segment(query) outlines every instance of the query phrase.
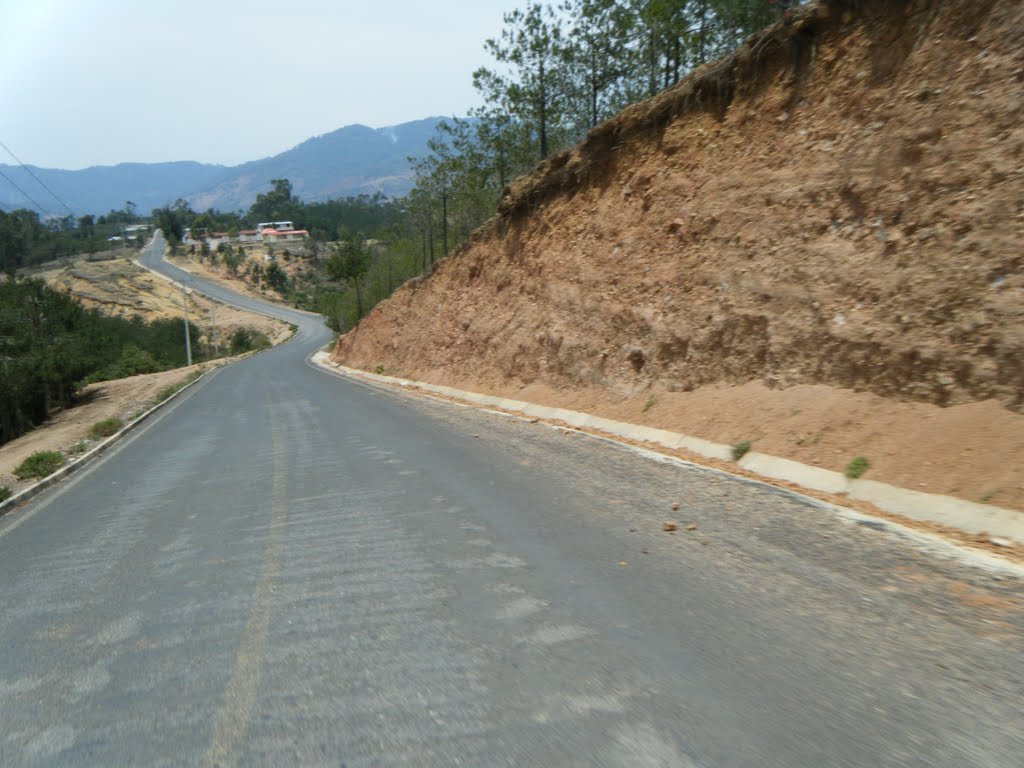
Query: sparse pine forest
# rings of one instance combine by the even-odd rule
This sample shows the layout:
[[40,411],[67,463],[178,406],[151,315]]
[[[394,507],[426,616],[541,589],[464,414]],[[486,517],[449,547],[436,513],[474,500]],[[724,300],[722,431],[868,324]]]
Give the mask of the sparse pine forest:
[[[509,181],[580,139],[593,127],[629,105],[673,85],[688,72],[730,50],[751,33],[783,17],[798,3],[793,0],[566,0],[558,5],[531,3],[505,14],[503,28],[482,44],[490,61],[469,74],[482,102],[465,117],[442,122],[424,157],[410,158],[415,177],[415,188],[402,200],[368,195],[321,202],[301,202],[288,179],[275,179],[246,212],[193,211],[184,199],[153,211],[148,220],[180,252],[183,238],[215,233],[233,236],[262,222],[286,220],[309,232],[309,240],[290,246],[187,246],[196,259],[276,293],[292,304],[321,312],[333,329],[344,332],[405,281],[426,273],[493,213]],[[0,270],[8,276],[0,286],[0,444],[44,421],[54,407],[71,404],[83,382],[160,370],[185,364],[180,321],[147,322],[105,317],[37,281],[14,278],[17,270],[71,255],[142,243],[129,226],[145,221],[132,202],[103,216],[41,220],[33,210],[0,211]],[[202,358],[198,329],[191,329],[192,345]]]

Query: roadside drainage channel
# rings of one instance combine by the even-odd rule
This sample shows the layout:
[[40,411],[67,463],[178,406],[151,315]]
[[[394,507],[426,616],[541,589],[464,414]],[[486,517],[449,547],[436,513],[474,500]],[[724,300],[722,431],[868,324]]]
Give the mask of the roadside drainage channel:
[[[957,529],[970,534],[1004,538],[1017,543],[1024,543],[1024,514],[1017,511],[968,501],[943,495],[924,493],[870,480],[851,480],[841,473],[766,454],[750,451],[737,462],[737,466],[763,477],[795,484],[803,488],[868,503],[884,512],[913,520]],[[313,364],[347,376],[420,391],[538,419],[559,421],[575,428],[593,429],[612,436],[659,445],[669,449],[683,449],[707,458],[723,461],[732,461],[730,446],[675,432],[603,418],[581,412],[550,407],[388,376],[350,368],[331,362],[328,353],[321,351],[309,357]],[[817,500],[832,507],[837,505]]]
[[176,399],[189,389],[224,366],[217,366],[204,372],[198,377],[184,386],[168,398],[158,403],[131,421],[115,434],[105,439],[88,451],[39,481],[17,493],[0,503],[0,518],[12,510],[73,473],[78,471],[105,452],[136,429],[153,414]]

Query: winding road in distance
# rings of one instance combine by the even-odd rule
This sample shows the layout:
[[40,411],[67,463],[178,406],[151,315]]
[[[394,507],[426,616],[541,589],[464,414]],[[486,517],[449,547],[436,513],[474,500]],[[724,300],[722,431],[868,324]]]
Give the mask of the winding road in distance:
[[[143,261],[209,295],[297,323],[295,340],[212,373],[87,469],[0,519],[0,766],[98,765],[565,766],[803,767],[884,766],[1019,768],[1023,753],[1024,629],[1019,611],[1020,581],[924,554],[890,532],[848,522],[800,497],[697,468],[653,460],[615,444],[455,405],[366,386],[312,368],[305,359],[330,337],[313,316],[241,297],[162,263],[160,238]],[[661,532],[666,516],[685,523],[675,535]]]

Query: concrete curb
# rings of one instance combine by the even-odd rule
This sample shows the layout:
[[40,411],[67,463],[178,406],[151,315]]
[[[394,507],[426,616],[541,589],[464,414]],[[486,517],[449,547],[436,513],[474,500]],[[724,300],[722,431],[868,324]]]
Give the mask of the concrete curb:
[[[749,452],[737,463],[739,467],[765,477],[796,484],[801,487],[871,503],[880,510],[914,520],[948,526],[969,533],[1003,537],[1024,544],[1024,512],[976,503],[944,495],[924,493],[869,480],[850,480],[840,473],[761,453]],[[576,411],[554,408],[352,369],[332,362],[327,352],[319,351],[309,358],[313,364],[352,377],[400,387],[409,387],[478,405],[518,413],[531,418],[560,421],[577,428],[591,428],[613,436],[655,444],[671,449],[685,449],[703,457],[731,462],[731,447],[680,433],[607,419]]]
[[173,401],[189,389],[224,366],[217,366],[204,372],[198,377],[184,386],[168,398],[158,403],[131,421],[115,434],[105,439],[88,451],[49,475],[0,503],[0,518],[6,514],[51,486],[78,471],[126,437],[159,410]]

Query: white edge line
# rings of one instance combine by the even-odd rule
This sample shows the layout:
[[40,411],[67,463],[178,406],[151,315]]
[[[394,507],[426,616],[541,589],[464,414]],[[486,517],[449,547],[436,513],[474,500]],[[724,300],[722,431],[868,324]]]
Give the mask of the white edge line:
[[[133,259],[133,263],[160,278],[178,287],[197,292],[209,300],[222,305],[264,316],[286,324],[292,327],[292,333],[285,341],[262,350],[245,353],[229,358],[220,358],[225,361],[203,372],[196,378],[128,423],[113,435],[105,439],[85,453],[73,459],[54,472],[8,498],[0,502],[0,520],[45,490],[81,469],[126,437],[153,414],[166,406],[196,384],[225,367],[292,341],[298,336],[299,328],[295,323],[270,314],[246,308],[220,300],[194,288],[188,288],[172,278]],[[35,515],[37,508],[0,530],[1,538]],[[200,275],[182,270],[199,279],[205,279]],[[304,313],[316,317],[314,313]]]
[[624,442],[613,435],[597,434],[567,426],[553,424],[530,416],[491,408],[467,401],[454,401],[418,387],[415,382],[374,374],[372,379],[363,372],[313,359],[323,351],[318,349],[306,357],[306,362],[309,366],[340,378],[372,388],[390,392],[412,394],[521,421],[536,422],[546,427],[565,432],[571,432],[614,445],[658,462],[669,463],[769,489],[795,497],[823,510],[832,512],[850,524],[871,523],[883,531],[907,540],[929,553],[950,558],[962,564],[980,568],[986,571],[1024,579],[1024,565],[988,551],[963,545],[939,535],[922,531],[886,518],[881,518],[795,491],[764,480],[731,473],[721,468],[709,466]]
[[[84,454],[72,460],[51,474],[0,503],[0,518],[14,511],[15,508],[89,464],[131,433],[154,414],[175,400],[185,392],[222,368],[242,359],[223,364],[205,371],[195,379],[129,422],[113,435],[103,440]],[[34,516],[34,510],[0,531],[0,538]]]

